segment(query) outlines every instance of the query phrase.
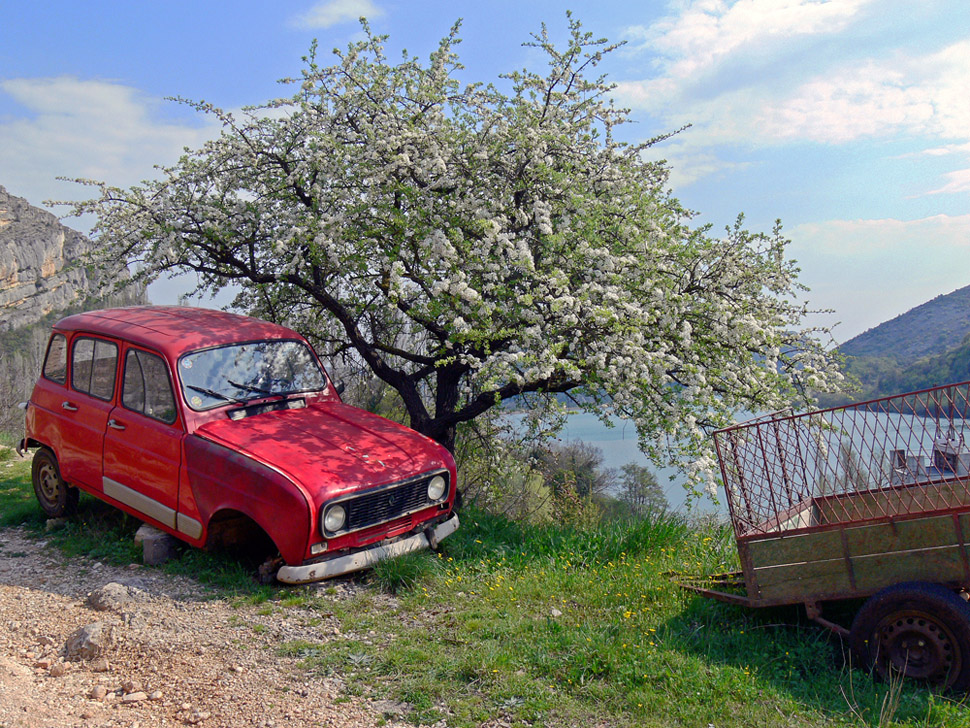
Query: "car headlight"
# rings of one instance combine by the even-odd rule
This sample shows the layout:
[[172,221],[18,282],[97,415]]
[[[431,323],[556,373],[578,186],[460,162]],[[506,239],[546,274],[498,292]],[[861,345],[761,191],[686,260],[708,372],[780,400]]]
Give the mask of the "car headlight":
[[427,491],[428,499],[433,502],[441,499],[445,494],[447,490],[447,480],[441,475],[435,475],[429,482]]
[[346,522],[346,511],[344,507],[340,505],[333,505],[326,510],[324,516],[324,529],[330,533],[334,533],[343,528]]

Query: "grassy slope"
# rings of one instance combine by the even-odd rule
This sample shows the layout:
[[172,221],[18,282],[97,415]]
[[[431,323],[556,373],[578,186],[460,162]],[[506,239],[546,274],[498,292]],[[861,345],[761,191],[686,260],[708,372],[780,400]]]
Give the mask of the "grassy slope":
[[[313,588],[266,589],[249,582],[244,565],[190,549],[165,568],[197,575],[216,587],[216,594],[261,604],[260,609],[338,609],[343,632],[368,637],[320,644],[300,641],[278,645],[281,654],[300,655],[307,671],[343,674],[350,691],[407,702],[412,720],[431,723],[446,717],[448,726],[476,726],[499,717],[509,725],[668,726],[790,726],[843,725],[947,726],[970,725],[970,712],[961,703],[911,686],[896,692],[845,666],[839,641],[805,620],[797,609],[745,610],[686,594],[664,576],[671,570],[706,573],[733,567],[733,542],[725,531],[696,529],[673,517],[633,526],[611,526],[583,532],[566,526],[528,528],[482,513],[465,511],[462,529],[443,543],[440,554],[416,554],[360,577],[373,586],[348,603],[323,600]],[[65,529],[44,535],[65,550],[123,563],[137,559],[130,540],[137,522],[84,497],[79,514]],[[27,464],[0,464],[0,528],[22,523],[41,534],[44,523],[32,501]],[[891,720],[883,707],[887,695],[892,698]],[[390,601],[381,590],[399,591]]]

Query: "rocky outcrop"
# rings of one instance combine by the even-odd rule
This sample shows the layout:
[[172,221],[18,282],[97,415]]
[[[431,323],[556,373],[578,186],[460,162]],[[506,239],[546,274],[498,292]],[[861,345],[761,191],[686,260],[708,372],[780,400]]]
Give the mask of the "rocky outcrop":
[[[88,299],[106,297],[110,292],[111,281],[102,281],[83,266],[83,259],[95,245],[84,235],[61,224],[53,214],[33,206],[24,199],[11,195],[0,185],[0,331],[15,329],[35,323],[48,314],[83,306]],[[142,294],[134,293],[131,302],[145,302]]]

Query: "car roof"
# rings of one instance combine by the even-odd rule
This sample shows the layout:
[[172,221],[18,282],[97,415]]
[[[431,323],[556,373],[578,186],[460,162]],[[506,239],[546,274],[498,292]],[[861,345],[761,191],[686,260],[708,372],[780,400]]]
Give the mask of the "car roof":
[[137,306],[131,307],[97,310],[68,316],[55,324],[54,328],[63,332],[75,331],[100,334],[120,338],[145,347],[159,350],[174,359],[185,352],[218,345],[266,339],[290,339],[302,337],[291,329],[254,318],[217,310],[179,306]]

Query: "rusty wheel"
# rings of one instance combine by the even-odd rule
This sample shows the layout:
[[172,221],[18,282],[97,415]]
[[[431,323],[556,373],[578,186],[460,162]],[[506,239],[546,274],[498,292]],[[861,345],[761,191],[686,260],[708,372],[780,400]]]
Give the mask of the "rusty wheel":
[[72,514],[77,508],[79,493],[77,489],[68,485],[61,477],[56,458],[50,450],[40,449],[34,456],[32,464],[32,481],[36,497],[45,514],[52,518],[58,518]]
[[892,675],[899,675],[945,689],[966,690],[970,687],[970,607],[953,592],[939,585],[924,583],[907,583],[888,588],[872,597],[860,610],[853,623],[850,636],[853,650],[865,667],[872,669],[883,679],[890,679]]

